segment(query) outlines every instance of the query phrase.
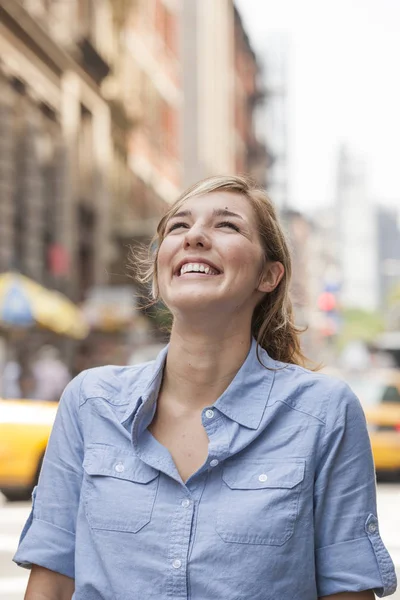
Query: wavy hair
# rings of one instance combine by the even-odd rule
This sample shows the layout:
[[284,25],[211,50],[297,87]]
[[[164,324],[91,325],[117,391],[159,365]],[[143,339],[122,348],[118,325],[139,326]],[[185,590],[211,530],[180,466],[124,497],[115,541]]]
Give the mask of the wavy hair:
[[159,247],[165,236],[167,222],[182,206],[189,198],[219,191],[223,191],[238,194],[247,199],[254,211],[265,262],[280,262],[284,267],[284,275],[275,289],[264,296],[254,310],[251,327],[253,336],[257,341],[257,355],[260,361],[258,350],[260,346],[265,349],[272,358],[279,361],[306,366],[309,362],[302,352],[300,342],[300,335],[304,330],[295,325],[292,304],[289,293],[292,270],[291,254],[274,206],[266,193],[249,178],[242,176],[214,176],[203,180],[191,186],[171,205],[158,224],[157,231],[146,251],[135,255],[131,262],[139,283],[152,285],[152,299],[149,305],[155,304],[159,299],[157,263]]

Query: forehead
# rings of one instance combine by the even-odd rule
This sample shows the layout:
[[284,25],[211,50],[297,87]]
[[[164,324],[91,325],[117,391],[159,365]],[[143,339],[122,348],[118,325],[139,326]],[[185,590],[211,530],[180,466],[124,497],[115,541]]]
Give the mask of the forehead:
[[204,217],[211,216],[214,210],[220,209],[229,211],[237,214],[247,221],[253,223],[255,220],[253,209],[248,199],[241,194],[224,191],[216,191],[192,197],[184,201],[177,212],[188,210],[196,217]]

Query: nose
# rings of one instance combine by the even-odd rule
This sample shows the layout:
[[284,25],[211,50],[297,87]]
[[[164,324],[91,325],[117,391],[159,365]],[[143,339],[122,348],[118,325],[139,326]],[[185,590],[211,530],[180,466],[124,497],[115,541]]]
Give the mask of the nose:
[[193,248],[197,247],[198,248],[210,248],[210,241],[203,228],[199,225],[195,225],[189,229],[186,234],[184,240],[184,248]]

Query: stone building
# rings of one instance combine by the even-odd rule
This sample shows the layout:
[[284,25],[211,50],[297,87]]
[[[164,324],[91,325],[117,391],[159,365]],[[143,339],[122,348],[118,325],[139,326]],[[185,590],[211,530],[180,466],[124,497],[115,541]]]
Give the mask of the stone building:
[[90,287],[108,284],[110,265],[123,265],[126,257],[126,244],[134,237],[149,233],[156,217],[177,194],[180,186],[180,169],[178,116],[181,100],[177,37],[179,1],[173,0],[3,0],[0,11],[0,270],[17,269],[45,285],[62,290],[75,300],[82,300]]
[[261,95],[257,60],[232,0],[34,0],[2,0],[0,7],[0,273],[14,268],[48,287],[57,288],[79,303],[92,295],[98,298],[105,286],[131,285],[126,264],[131,242],[149,240],[160,215],[186,185],[211,174],[241,172],[252,174],[263,185],[266,171],[265,150],[256,137],[255,114]]
[[114,207],[113,219],[115,238],[120,245],[120,256],[123,260],[124,253],[121,249],[133,239],[143,240],[153,234],[157,220],[168,204],[176,199],[181,188],[182,180],[180,137],[180,115],[183,99],[181,85],[181,60],[179,38],[181,0],[135,0],[131,6],[130,12],[124,23],[124,38],[125,56],[120,75],[109,82],[106,87],[107,93],[113,93],[115,97],[122,97],[134,124],[126,137],[130,171],[132,175],[130,196],[122,195]]
[[[50,2],[42,0],[6,0],[1,4],[0,51],[0,139],[1,190],[0,217],[0,267],[2,271],[15,268],[42,283],[62,290],[75,300],[81,300],[89,286],[105,282],[110,250],[110,182],[119,132],[125,129],[127,115],[119,109],[120,120],[114,119],[113,105],[102,94],[102,83],[116,65],[119,41],[117,13],[106,0],[57,0]],[[122,143],[122,169],[126,178],[128,169],[125,149]]]
[[262,98],[259,76],[259,65],[243,26],[240,16],[231,0],[185,0],[182,9],[182,75],[184,99],[182,115],[182,145],[183,185],[187,186],[204,177],[219,174],[245,173],[253,175],[263,186],[268,164],[266,148],[257,139],[255,118],[257,105]]

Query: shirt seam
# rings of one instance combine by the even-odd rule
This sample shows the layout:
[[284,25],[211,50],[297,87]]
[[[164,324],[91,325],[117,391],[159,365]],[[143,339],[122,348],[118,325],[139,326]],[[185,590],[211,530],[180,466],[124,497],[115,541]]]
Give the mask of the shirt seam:
[[50,526],[55,528],[66,533],[67,533],[75,538],[75,533],[68,530],[64,528],[58,526],[53,523],[52,522],[37,518],[38,517],[33,517],[32,523],[35,521],[39,523],[43,523]]
[[326,549],[335,547],[339,545],[345,544],[351,542],[368,539],[369,538],[364,535],[359,537],[350,539],[320,547],[316,547],[315,550],[318,551],[324,550]]
[[[79,404],[78,408],[81,409],[85,404],[89,400],[98,398],[110,403],[111,398],[104,395],[99,394],[93,395],[90,393],[86,396],[83,397],[82,390],[83,384],[90,370],[82,371],[83,376],[82,376],[79,388]],[[130,402],[125,402],[127,403],[117,405],[120,406],[127,406]],[[113,394],[112,398],[115,395]]]
[[83,376],[81,378],[79,390],[79,409],[84,405],[89,398],[90,397],[86,397],[83,402],[81,402],[82,398],[82,389],[83,383],[85,380],[89,372],[89,370],[87,370],[83,372]]
[[[328,414],[330,407],[332,399],[332,395],[335,389],[331,389],[328,393],[327,399],[326,420],[323,422],[324,426],[324,430],[322,442],[321,447],[321,452],[317,459],[315,463],[316,468],[315,471],[315,486],[316,488],[317,481],[323,469],[324,465],[320,466],[320,463],[324,456],[328,445],[328,438],[329,434],[328,429]],[[356,539],[362,539],[361,537]]]
[[[79,387],[79,410],[89,399],[100,398],[108,402],[115,396],[115,392],[110,396],[105,395],[107,394],[97,393],[91,392],[86,395],[88,396],[83,396],[82,391],[83,384],[89,372],[95,369],[87,369],[87,370],[80,372],[81,377],[82,375]],[[139,371],[140,371],[140,365],[134,365],[130,367],[133,371],[132,375]],[[142,390],[145,388],[149,381],[146,381],[145,385],[140,388]],[[129,400],[128,402],[120,406],[125,406],[129,404]]]
[[304,410],[302,410],[289,404],[286,400],[278,399],[277,401],[281,403],[286,405],[289,408],[295,411],[308,416],[315,419],[321,423],[325,426],[326,426],[326,420],[323,420],[323,419]]

